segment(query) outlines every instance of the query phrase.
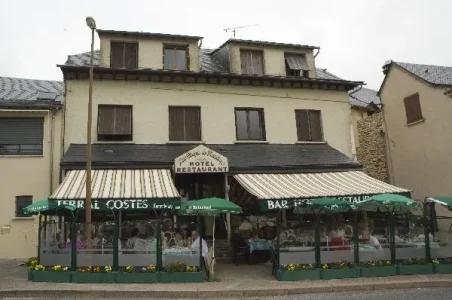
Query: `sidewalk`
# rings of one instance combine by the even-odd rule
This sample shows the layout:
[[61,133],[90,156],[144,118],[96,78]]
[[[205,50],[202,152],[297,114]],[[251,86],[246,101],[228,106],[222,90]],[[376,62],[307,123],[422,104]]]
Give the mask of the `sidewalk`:
[[191,284],[101,284],[41,283],[27,282],[25,267],[17,267],[19,261],[7,260],[0,260],[0,298],[9,297],[18,297],[87,298],[140,298],[144,297],[163,298],[211,298],[275,296],[315,293],[376,290],[430,287],[452,287],[452,275],[426,275],[400,276],[380,278],[365,278],[336,280],[316,281],[279,282],[271,277],[269,268],[265,266],[247,266],[223,265],[218,273],[222,282],[210,282]]

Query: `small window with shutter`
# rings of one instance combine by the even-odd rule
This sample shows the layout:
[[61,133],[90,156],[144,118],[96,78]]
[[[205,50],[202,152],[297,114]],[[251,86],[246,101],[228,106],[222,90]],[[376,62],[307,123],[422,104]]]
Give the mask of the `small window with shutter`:
[[169,106],[169,141],[201,141],[201,118],[200,107],[185,107]]
[[98,141],[132,141],[133,137],[132,130],[132,124],[133,120],[132,115],[132,106],[122,105],[114,106],[116,105],[99,105],[98,110]]
[[262,51],[248,50],[241,50],[241,73],[243,74],[258,75],[264,75],[264,70],[263,53]]
[[44,124],[44,118],[40,117],[39,118],[35,117],[26,118],[20,117],[0,117],[0,155],[43,155]]
[[189,70],[188,46],[184,46],[176,45],[178,46],[164,45],[163,66],[164,70],[177,70],[184,71]]
[[417,93],[412,95],[405,98],[404,99],[404,103],[407,121],[407,125],[408,124],[423,120],[423,117],[420,102],[419,94]]
[[302,77],[307,78],[309,73],[310,69],[305,56],[301,54],[285,54],[286,74],[287,76],[291,76]]
[[28,215],[25,215],[23,212],[23,208],[24,208],[32,204],[32,201],[33,197],[28,195],[26,196],[16,196],[15,205],[15,210],[16,208],[15,215],[15,216],[19,218],[22,217],[28,217]]
[[136,69],[138,68],[138,42],[113,42],[112,40],[111,45],[111,55],[110,53],[111,67],[113,68]]
[[236,132],[236,137],[238,141],[242,140],[259,141],[265,141],[266,139],[264,111],[262,108],[235,108]]
[[295,110],[296,117],[296,121],[298,141],[311,141],[316,142],[323,141],[323,135],[321,117],[321,112],[318,110]]

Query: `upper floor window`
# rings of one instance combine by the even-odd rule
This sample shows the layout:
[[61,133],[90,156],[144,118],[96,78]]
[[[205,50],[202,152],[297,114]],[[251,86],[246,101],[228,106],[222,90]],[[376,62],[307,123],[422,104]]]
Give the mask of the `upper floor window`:
[[111,54],[110,58],[111,62],[111,67],[113,68],[138,69],[138,42],[115,42],[111,41]]
[[236,134],[237,140],[258,140],[265,141],[266,139],[265,128],[264,113],[263,109],[249,108],[235,108],[236,130]]
[[423,120],[423,117],[420,102],[419,94],[417,93],[407,97],[404,99],[404,103],[407,121],[407,125],[408,124]]
[[296,117],[296,121],[298,141],[323,141],[323,136],[321,120],[321,112],[318,110],[295,110]]
[[186,46],[173,46],[165,45],[164,48],[164,69],[169,70],[188,70],[188,47]]
[[131,141],[133,137],[132,132],[132,124],[133,120],[132,115],[132,106],[126,105],[98,105],[98,128],[97,126],[98,139],[100,141]]
[[241,73],[243,74],[260,75],[264,75],[263,51],[245,50],[241,50]]
[[15,213],[15,217],[27,217],[27,215],[24,215],[22,209],[32,204],[32,196],[28,196],[28,195],[26,196],[16,196],[15,205],[15,209],[16,209]]
[[0,120],[0,155],[43,155],[44,122],[44,118],[41,117],[37,118],[18,118],[2,117]]
[[169,141],[201,141],[201,118],[200,107],[169,107]]
[[289,76],[297,76],[306,78],[308,77],[308,73],[310,69],[307,63],[306,57],[304,55],[298,54],[285,54],[286,75]]

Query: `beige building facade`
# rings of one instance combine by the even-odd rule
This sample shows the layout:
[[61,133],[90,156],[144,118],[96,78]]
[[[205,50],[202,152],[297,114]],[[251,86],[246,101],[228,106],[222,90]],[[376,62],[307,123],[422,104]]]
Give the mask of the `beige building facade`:
[[[383,107],[384,119],[386,130],[386,136],[388,159],[391,183],[413,189],[413,199],[422,200],[428,196],[452,196],[452,162],[450,155],[452,148],[452,125],[449,114],[452,109],[452,100],[444,93],[452,88],[452,67],[446,67],[394,62],[390,61],[384,67],[385,78],[379,92]],[[450,219],[439,223],[440,229],[444,231],[449,231]],[[437,206],[437,215],[452,215],[446,209]]]
[[38,216],[26,216],[21,213],[21,208],[36,201],[47,199],[52,192],[59,184],[59,165],[61,156],[62,120],[62,110],[63,82],[44,81],[15,78],[0,77],[0,185],[2,206],[0,212],[0,241],[3,246],[0,250],[0,258],[26,258],[37,255],[37,238]]

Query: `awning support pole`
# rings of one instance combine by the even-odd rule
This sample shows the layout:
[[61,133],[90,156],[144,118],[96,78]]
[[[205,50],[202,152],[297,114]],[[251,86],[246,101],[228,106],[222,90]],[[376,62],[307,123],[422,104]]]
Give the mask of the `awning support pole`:
[[41,256],[41,250],[42,244],[41,237],[42,223],[42,216],[43,215],[39,214],[38,232],[38,254],[37,256],[38,260],[38,264],[41,264],[40,258]]
[[76,224],[74,220],[72,220],[71,225],[71,235],[70,233],[71,239],[71,271],[76,271],[77,267],[77,231]]
[[430,241],[429,236],[430,230],[430,226],[431,222],[429,222],[429,218],[427,214],[428,206],[428,205],[424,200],[423,205],[423,222],[425,241],[425,247],[426,251],[425,256],[426,254],[426,260],[429,261],[431,260]]
[[157,266],[156,266],[158,271],[162,271],[162,237],[160,220],[158,220],[157,223],[156,233],[157,235],[157,246],[156,253],[157,257],[156,258]]
[[355,264],[358,266],[360,262],[359,251],[359,242],[358,223],[358,211],[355,211],[354,213],[353,232],[354,251],[354,256]]
[[113,231],[113,271],[118,271],[119,267],[118,265],[119,259],[118,243],[119,241],[119,226],[118,221],[115,221],[115,223]]
[[204,221],[198,214],[198,223],[200,228],[199,231],[199,259],[200,265],[199,263],[200,269],[200,271],[203,272],[203,267],[202,269],[203,264],[202,247],[202,241],[204,234],[203,229]]
[[[227,237],[228,242],[230,242],[232,233],[231,230],[231,222],[230,215],[228,212],[226,215]],[[226,172],[224,175],[224,181],[225,195],[225,199],[229,201],[229,190],[228,179],[228,175]]]
[[279,270],[280,266],[280,242],[281,224],[281,211],[279,211],[277,217],[277,243],[275,248],[277,253],[276,254],[276,258],[275,275],[278,270]]
[[393,266],[394,265],[396,264],[396,259],[395,240],[395,232],[394,219],[393,212],[390,211],[390,220],[389,224],[390,228],[389,236],[390,244],[391,262]]
[[320,218],[319,214],[316,214],[316,219],[315,238],[315,262],[316,268],[321,268],[320,246]]

